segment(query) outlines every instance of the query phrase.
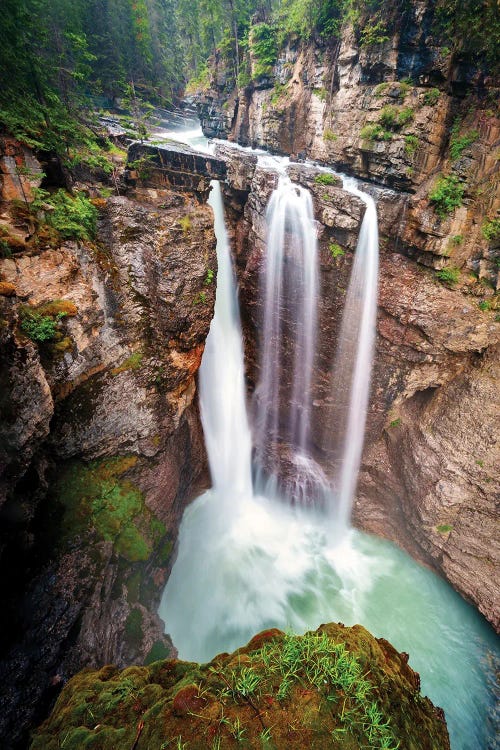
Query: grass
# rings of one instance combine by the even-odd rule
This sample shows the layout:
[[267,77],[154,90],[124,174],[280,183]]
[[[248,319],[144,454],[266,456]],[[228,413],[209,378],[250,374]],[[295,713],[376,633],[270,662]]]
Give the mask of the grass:
[[500,218],[496,218],[494,219],[486,219],[483,224],[481,229],[482,235],[489,243],[493,243],[500,240]]
[[143,358],[143,353],[140,351],[136,351],[125,360],[120,365],[115,368],[111,369],[111,375],[115,376],[125,371],[132,370],[138,370],[141,366]]
[[429,90],[424,94],[424,104],[430,106],[435,106],[439,100],[440,96],[440,92],[438,88],[433,88]]
[[475,142],[476,142],[479,137],[479,132],[475,130],[470,131],[461,136],[458,135],[458,126],[454,126],[452,130],[452,137],[450,141],[450,154],[452,161],[457,161],[465,150]]
[[338,140],[338,136],[330,129],[326,128],[323,133],[323,138],[325,141],[334,142]]
[[409,134],[405,136],[405,142],[404,151],[407,156],[412,157],[415,153],[419,145],[419,141],[418,137],[414,135]]
[[277,688],[276,696],[279,701],[284,701],[289,698],[294,687],[306,684],[314,685],[326,701],[339,708],[341,701],[342,706],[339,716],[341,725],[338,731],[355,734],[360,733],[370,744],[371,748],[387,748],[394,750],[400,745],[395,740],[388,718],[384,717],[374,696],[372,684],[365,677],[361,664],[343,643],[336,643],[326,634],[307,633],[303,636],[285,635],[284,639],[264,643],[252,658],[262,662],[265,669],[266,681],[271,681]]
[[334,175],[327,173],[320,173],[315,176],[314,181],[316,184],[325,185],[334,185],[338,182]]

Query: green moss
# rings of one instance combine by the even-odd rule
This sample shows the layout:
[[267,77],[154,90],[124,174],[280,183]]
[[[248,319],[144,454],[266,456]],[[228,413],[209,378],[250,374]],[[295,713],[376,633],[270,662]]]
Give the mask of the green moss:
[[406,155],[412,157],[415,153],[417,149],[419,144],[419,140],[417,136],[409,134],[405,136],[405,143],[404,150]]
[[374,95],[377,97],[381,97],[385,95],[390,85],[388,82],[383,82],[379,84],[378,84],[376,88],[375,87]]
[[390,422],[389,427],[394,428],[398,427],[401,425],[402,421],[400,417],[398,417]]
[[453,527],[453,525],[445,524],[441,524],[443,525],[438,525],[436,528],[437,531],[442,534],[446,534],[452,531]]
[[144,354],[140,351],[136,351],[125,360],[122,364],[111,370],[111,375],[115,376],[125,371],[130,370],[136,370],[140,369]]
[[192,227],[191,216],[187,215],[179,219],[179,224],[182,230],[184,235],[187,235],[190,231]]
[[481,229],[483,237],[491,244],[498,242],[500,239],[500,218],[496,218],[491,220],[487,219],[484,222]]
[[323,133],[323,138],[325,141],[334,142],[338,139],[338,137],[331,129],[327,128],[326,128]]
[[453,162],[459,159],[464,151],[475,142],[476,142],[479,137],[479,133],[475,130],[464,133],[462,136],[459,136],[459,126],[457,122],[452,129],[452,136],[450,142],[450,155]]
[[[359,625],[351,628],[330,624],[304,636],[287,635],[276,630],[265,631],[254,637],[248,645],[231,654],[221,654],[209,664],[201,665],[173,660],[158,661],[166,647],[157,641],[146,658],[150,666],[129,668],[119,672],[113,667],[79,673],[64,688],[50,717],[37,732],[32,747],[38,750],[65,747],[65,738],[75,737],[83,748],[102,732],[103,743],[93,745],[101,750],[135,747],[140,720],[141,724],[139,748],[177,748],[179,741],[191,750],[209,750],[214,747],[227,748],[242,745],[256,750],[263,747],[296,750],[305,748],[351,750],[362,747],[378,750],[395,750],[398,746],[414,750],[424,747],[442,750],[449,747],[446,729],[430,702],[417,692],[418,679],[401,656],[385,641],[375,639]],[[125,637],[133,645],[143,640],[141,611],[136,608],[130,612],[125,625]]]
[[130,612],[126,620],[124,630],[126,639],[131,646],[138,649],[141,646],[143,638],[143,617],[142,613],[139,609],[135,608],[130,611]]
[[151,648],[146,657],[144,663],[146,666],[152,663],[169,657],[170,652],[166,645],[161,641],[156,641]]
[[137,456],[124,456],[93,461],[87,464],[75,461],[68,464],[61,470],[54,486],[55,497],[64,507],[63,534],[66,539],[94,530],[101,539],[113,542],[116,552],[130,562],[146,561],[151,555],[154,547],[165,532],[164,526],[157,520],[145,505],[142,493],[131,481],[124,476],[137,463]]

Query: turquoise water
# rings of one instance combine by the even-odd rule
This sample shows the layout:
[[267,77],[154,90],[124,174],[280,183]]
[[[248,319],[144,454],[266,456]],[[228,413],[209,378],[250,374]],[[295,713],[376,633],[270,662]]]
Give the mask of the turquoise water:
[[222,497],[212,490],[197,499],[185,512],[179,535],[179,553],[161,602],[160,613],[182,659],[208,661],[219,652],[235,650],[263,628],[278,627],[300,633],[317,628],[322,622],[339,621],[347,625],[362,624],[376,636],[386,638],[399,650],[410,654],[410,666],[420,673],[422,692],[445,710],[453,750],[483,750],[494,747],[495,730],[488,716],[495,706],[491,682],[494,674],[493,661],[500,658],[499,639],[483,618],[440,578],[417,563],[391,543],[351,530],[336,544],[331,541],[336,536],[323,517],[288,507],[263,497]]

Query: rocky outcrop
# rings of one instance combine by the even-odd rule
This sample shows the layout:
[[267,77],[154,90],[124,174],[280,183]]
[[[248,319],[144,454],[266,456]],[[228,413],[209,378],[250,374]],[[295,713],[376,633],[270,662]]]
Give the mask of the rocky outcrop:
[[186,145],[173,142],[160,145],[154,145],[136,142],[130,145],[128,152],[128,162],[129,168],[127,174],[128,181],[134,184],[138,180],[142,183],[146,183],[151,187],[167,188],[184,191],[189,190],[199,197],[200,201],[206,201],[210,188],[210,181],[223,179],[226,174],[226,167],[224,162],[204,153],[198,152]]
[[[364,529],[390,538],[407,549],[413,556],[438,570],[498,628],[499,620],[497,585],[500,551],[494,542],[499,478],[495,459],[498,443],[495,394],[497,350],[500,334],[496,311],[476,297],[477,282],[463,276],[454,284],[441,281],[436,271],[417,263],[401,236],[407,229],[408,195],[365,184],[361,185],[377,199],[381,237],[381,257],[377,349],[365,450],[354,510],[354,523]],[[339,180],[310,165],[292,164],[287,170],[294,180],[308,187],[313,197],[320,251],[319,336],[313,398],[313,449],[316,459],[325,466],[323,436],[331,430],[329,417],[333,394],[330,376],[344,301],[364,207],[360,200],[342,190]],[[248,378],[252,390],[260,368],[256,349],[263,315],[260,282],[267,230],[265,208],[278,177],[272,170],[255,164],[253,155],[229,146],[217,146],[217,152],[227,160],[226,207],[233,230],[233,243],[239,280]]]
[[[206,479],[206,460],[195,394],[195,380],[214,308],[216,263],[212,210],[201,201],[207,190],[155,188],[145,179],[121,196],[94,199],[99,216],[96,241],[66,241],[37,215],[8,201],[11,192],[4,193],[1,207],[6,249],[0,263],[1,407],[2,411],[0,444],[1,581],[3,607],[1,679],[5,687],[0,725],[6,748],[17,746],[33,719],[40,716],[65,679],[83,666],[112,662],[123,666],[150,653],[163,657],[173,650],[155,610],[168,573],[183,507]],[[24,240],[32,234],[51,236],[49,245]],[[191,181],[208,179],[206,161],[203,175],[190,174]]]
[[386,640],[373,638],[364,628],[329,624],[303,636],[288,636],[277,630],[264,631],[234,653],[220,655],[205,665],[172,660],[155,662],[148,667],[132,667],[120,672],[112,666],[79,674],[65,687],[50,717],[38,730],[31,745],[32,750],[56,750],[63,740],[66,747],[112,748],[142,746],[150,748],[173,743],[195,749],[239,747],[243,743],[250,748],[272,747],[281,750],[309,747],[317,749],[335,747],[347,749],[367,742],[376,747],[402,747],[413,750],[448,750],[450,746],[442,711],[421,695],[419,677],[408,665],[408,656],[397,652]]

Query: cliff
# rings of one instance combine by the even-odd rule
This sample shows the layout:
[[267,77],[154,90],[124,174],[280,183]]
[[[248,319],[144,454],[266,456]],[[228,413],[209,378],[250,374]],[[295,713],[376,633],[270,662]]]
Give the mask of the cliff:
[[[456,55],[432,34],[433,3],[413,2],[395,20],[394,31],[384,40],[367,44],[357,29],[346,23],[336,41],[288,39],[265,76],[254,75],[246,86],[233,89],[222,59],[215,60],[211,87],[199,99],[199,111],[206,134],[321,163],[356,176],[377,200],[381,235],[381,261],[376,356],[366,442],[354,510],[354,522],[358,527],[390,538],[441,573],[499,629],[498,578],[500,556],[495,530],[500,477],[498,470],[498,345],[499,341],[498,254],[500,244],[497,152],[500,130],[496,101],[497,81],[486,67]],[[320,245],[321,283],[318,358],[314,397],[313,449],[322,460],[322,439],[333,397],[329,376],[347,284],[363,210],[359,201],[343,194],[338,185],[316,183],[317,169],[296,166],[294,178],[312,188]],[[259,299],[259,275],[265,251],[265,207],[274,182],[245,154],[223,146],[218,153],[235,163],[228,166],[227,206],[233,226],[250,388],[256,384],[259,366],[255,346],[262,317]],[[249,70],[256,70],[250,50]]]
[[66,748],[140,748],[177,746],[192,750],[239,747],[291,750],[305,748],[356,748],[367,742],[374,748],[404,747],[409,750],[448,750],[448,735],[441,711],[419,693],[419,676],[407,665],[407,655],[398,653],[386,640],[373,638],[361,625],[352,628],[331,624],[303,636],[287,636],[277,630],[265,631],[254,637],[248,645],[231,654],[221,654],[208,664],[203,665],[173,660],[156,662],[147,667],[132,667],[121,672],[111,666],[81,673],[65,686],[50,717],[36,733],[31,746],[32,750],[55,750],[63,740]]
[[[145,170],[128,186],[121,182],[120,196],[103,183],[76,184],[74,195],[40,194],[40,166],[29,150],[5,136],[0,142],[2,174],[0,288],[1,387],[0,480],[2,627],[2,678],[5,700],[0,721],[0,733],[9,747],[20,741],[28,725],[40,716],[62,682],[80,668],[110,662],[123,666],[152,652],[163,656],[173,651],[155,611],[170,564],[183,507],[206,478],[206,461],[195,393],[195,380],[213,312],[217,268],[212,210],[206,203],[209,176],[224,173],[224,163],[202,157],[203,173],[198,174],[200,155],[183,150],[185,179],[174,186],[149,182],[144,155],[135,153],[132,168]],[[78,208],[78,228],[84,215],[97,220],[97,232],[76,238],[70,216]],[[62,218],[58,212],[59,200],[66,201]],[[175,147],[169,157],[179,159]]]

